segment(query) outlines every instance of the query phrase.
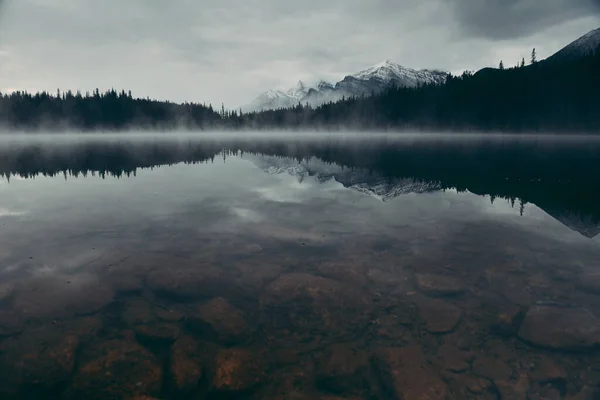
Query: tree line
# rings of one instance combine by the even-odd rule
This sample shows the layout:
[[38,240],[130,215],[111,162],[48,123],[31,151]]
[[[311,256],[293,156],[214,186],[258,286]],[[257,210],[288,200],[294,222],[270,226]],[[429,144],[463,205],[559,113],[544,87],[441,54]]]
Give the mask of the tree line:
[[600,133],[600,127],[600,75],[600,49],[575,61],[553,62],[537,61],[535,52],[532,53],[532,63],[526,66],[522,64],[513,68],[487,68],[474,73],[467,71],[460,76],[449,75],[444,85],[425,85],[414,88],[392,86],[380,94],[352,98],[335,103],[328,103],[314,109],[300,104],[291,108],[242,115],[240,126],[280,128],[375,129],[441,131],[540,132],[571,133]]
[[22,91],[18,91],[8,94],[0,94],[0,126],[10,129],[29,130],[63,130],[67,129],[92,130],[160,129],[165,130],[180,128],[199,129],[215,126],[223,117],[210,106],[191,103],[178,104],[171,102],[154,100],[147,98],[134,98],[131,92],[109,90],[103,93],[96,89],[93,93],[65,92],[58,90],[56,94],[41,92],[34,94]]
[[392,86],[381,93],[348,98],[316,107],[301,104],[288,108],[248,113],[226,110],[223,104],[219,111],[210,106],[191,103],[180,104],[149,99],[134,98],[130,92],[110,90],[104,93],[97,91],[85,94],[59,91],[54,95],[44,92],[33,94],[18,92],[0,95],[0,125],[6,129],[35,130],[96,130],[157,129],[163,130],[182,129],[325,129],[371,129],[449,131],[545,132],[568,133],[600,133],[600,73],[600,49],[575,61],[553,62],[537,61],[535,50],[531,53],[531,64],[526,66],[524,59],[514,68],[505,68],[503,61],[498,69],[487,68],[474,73],[467,71],[459,76],[449,75],[444,85],[429,84],[413,88]]

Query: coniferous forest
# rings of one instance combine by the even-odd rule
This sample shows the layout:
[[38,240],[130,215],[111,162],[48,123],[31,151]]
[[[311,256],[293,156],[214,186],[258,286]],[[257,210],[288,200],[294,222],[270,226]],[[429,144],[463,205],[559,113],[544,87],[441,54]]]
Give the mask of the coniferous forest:
[[513,68],[505,68],[503,62],[498,69],[487,68],[474,73],[466,72],[459,76],[449,76],[445,84],[420,86],[416,88],[392,87],[381,93],[351,98],[317,107],[299,104],[291,108],[249,113],[240,111],[214,110],[212,106],[190,103],[180,104],[164,101],[136,98],[129,92],[111,90],[102,94],[98,90],[85,94],[59,91],[55,94],[16,92],[0,95],[0,126],[6,130],[45,131],[81,130],[86,131],[114,131],[134,129],[150,130],[199,129],[321,129],[326,130],[349,129],[504,132],[600,133],[600,48],[593,53],[576,60],[558,63],[534,61],[526,66],[524,62]]

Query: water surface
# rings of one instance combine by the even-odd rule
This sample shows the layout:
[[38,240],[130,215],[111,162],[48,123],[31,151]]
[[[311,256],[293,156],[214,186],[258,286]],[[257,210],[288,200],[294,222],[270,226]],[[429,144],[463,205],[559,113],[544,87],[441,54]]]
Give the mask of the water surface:
[[600,142],[589,139],[565,139],[498,137],[325,137],[282,138],[246,136],[242,138],[218,137],[77,137],[3,138],[0,142],[0,388],[3,398],[133,398],[144,395],[156,398],[309,399],[513,399],[596,399],[600,378],[600,296],[600,201]]

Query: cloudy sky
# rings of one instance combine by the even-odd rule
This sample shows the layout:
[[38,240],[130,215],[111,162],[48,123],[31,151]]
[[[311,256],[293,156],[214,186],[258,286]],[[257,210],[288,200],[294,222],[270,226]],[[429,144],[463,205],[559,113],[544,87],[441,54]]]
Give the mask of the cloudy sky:
[[306,0],[300,1],[264,0],[0,0],[0,91],[20,89],[35,90],[114,88],[131,89],[135,95],[182,101],[210,102],[235,107],[245,104],[266,88],[288,88],[301,79],[308,82],[324,79],[333,81],[387,59],[412,68],[437,68],[455,72],[495,65],[503,58],[506,65],[515,64],[536,46],[540,58],[544,58],[585,33],[600,26],[600,0]]

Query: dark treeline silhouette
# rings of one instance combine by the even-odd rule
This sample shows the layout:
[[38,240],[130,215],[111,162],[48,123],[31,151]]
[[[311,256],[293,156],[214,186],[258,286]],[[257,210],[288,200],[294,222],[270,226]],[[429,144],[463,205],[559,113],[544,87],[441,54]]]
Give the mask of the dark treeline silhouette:
[[600,50],[576,60],[560,62],[537,61],[535,51],[531,55],[531,64],[526,66],[524,58],[516,67],[487,68],[476,73],[466,72],[459,76],[449,76],[444,85],[426,85],[415,88],[391,87],[382,93],[346,99],[314,108],[308,105],[298,105],[290,108],[249,113],[238,111],[226,111],[223,104],[217,112],[212,107],[195,104],[178,104],[147,99],[134,99],[130,92],[111,90],[103,94],[97,90],[91,94],[66,92],[53,95],[44,92],[33,95],[23,92],[0,95],[0,127],[27,130],[62,130],[66,129],[91,130],[159,129],[163,130],[184,129],[369,129],[453,131],[542,132],[571,133],[600,133],[600,72]]
[[104,93],[97,90],[90,94],[73,93],[69,91],[61,93],[59,89],[55,95],[44,92],[33,94],[25,92],[16,92],[0,95],[0,125],[7,129],[32,130],[64,130],[69,129],[86,130],[105,130],[150,129],[170,130],[179,128],[198,129],[213,127],[223,118],[209,106],[190,103],[179,104],[163,101],[134,98],[130,92],[110,90]]
[[600,95],[600,50],[576,60],[557,63],[537,62],[533,52],[531,65],[525,66],[524,60],[514,68],[484,69],[476,73],[466,72],[459,76],[449,76],[445,85],[427,85],[415,88],[392,87],[380,94],[349,99],[335,103],[329,103],[314,109],[301,105],[291,108],[243,115],[238,125],[256,128],[298,128],[383,129],[445,131],[545,132],[568,133],[600,133]]
[[7,177],[14,176],[33,177],[39,174],[52,176],[63,174],[67,177],[94,173],[116,176],[135,174],[137,169],[184,162],[189,163],[210,162],[223,157],[247,153],[291,158],[297,160],[308,160],[314,157],[326,162],[354,169],[363,177],[366,170],[376,179],[384,178],[390,180],[406,178],[435,183],[442,189],[455,189],[508,200],[514,202],[533,203],[558,218],[562,215],[576,215],[595,224],[600,223],[600,173],[597,167],[600,157],[600,142],[565,139],[544,141],[523,138],[519,140],[491,137],[487,139],[444,139],[384,140],[334,139],[315,141],[303,139],[274,140],[260,139],[163,140],[150,142],[125,140],[121,141],[83,141],[70,144],[35,144],[25,141],[0,148],[0,175]]

